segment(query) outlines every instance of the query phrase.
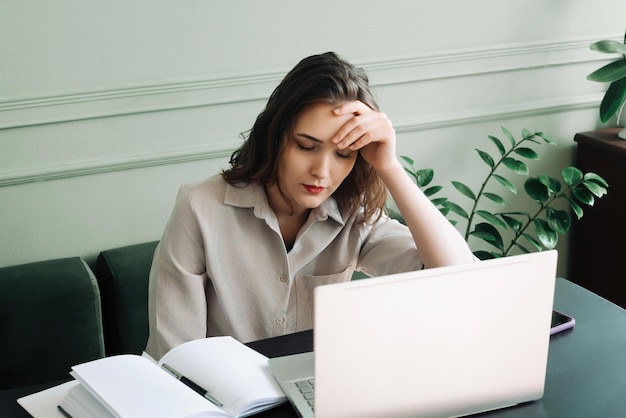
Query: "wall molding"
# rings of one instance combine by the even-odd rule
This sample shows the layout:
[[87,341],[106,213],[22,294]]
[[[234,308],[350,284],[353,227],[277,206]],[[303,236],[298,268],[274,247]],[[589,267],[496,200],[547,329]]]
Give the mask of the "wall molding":
[[462,125],[482,123],[510,119],[518,119],[551,114],[570,112],[589,109],[597,109],[602,99],[602,94],[590,94],[573,97],[568,97],[555,100],[548,100],[520,103],[506,107],[500,106],[475,110],[441,114],[432,114],[422,118],[402,121],[394,120],[394,128],[398,134],[408,133],[427,130],[445,128]]
[[[61,94],[43,97],[10,99],[0,102],[0,130],[125,115],[265,100],[284,75],[283,71],[165,83]],[[570,65],[607,59],[600,54],[590,54],[588,49],[591,39],[519,45],[502,45],[490,48],[455,50],[450,50],[443,53],[389,59],[357,63],[368,71],[374,89],[382,86],[456,77],[467,77],[476,75],[555,66]]]
[[[283,72],[276,71],[267,73],[129,87],[0,102],[0,130],[144,113],[265,100],[283,76]],[[547,67],[577,64],[607,59],[600,54],[589,54],[590,39],[559,42],[518,45],[503,45],[493,48],[453,51],[443,53],[358,63],[368,72],[374,88],[392,85],[486,74],[539,69]],[[86,160],[75,160],[59,165],[46,164],[36,167],[0,172],[0,187],[156,166],[228,157],[239,144],[239,140],[232,138],[200,146],[186,147],[175,147],[155,153],[103,157]],[[399,134],[498,120],[519,118],[597,108],[602,95],[587,94],[578,96],[558,97],[548,100],[518,101],[507,107],[493,105],[435,114],[424,114],[402,120],[394,119],[394,126]]]
[[[43,167],[36,169],[14,170],[10,172],[0,172],[0,187],[68,178],[141,168],[229,157],[236,148],[239,142],[225,140],[204,146],[195,147],[175,148],[161,152],[113,158],[81,161],[67,164]],[[538,101],[522,103],[507,107],[500,106],[463,112],[447,112],[443,114],[431,114],[420,117],[394,121],[394,128],[399,135],[434,129],[438,129],[497,120],[512,119],[598,108],[602,95],[593,94],[548,101]]]
[[39,168],[37,169],[15,170],[10,173],[0,173],[0,187],[54,180],[119,171],[158,166],[230,157],[234,149],[230,148],[187,147],[169,150],[164,152],[105,159],[89,160]]

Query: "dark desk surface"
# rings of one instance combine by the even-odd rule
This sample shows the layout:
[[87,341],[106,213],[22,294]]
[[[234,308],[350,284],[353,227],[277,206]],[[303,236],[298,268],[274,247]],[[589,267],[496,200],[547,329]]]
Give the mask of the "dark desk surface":
[[[542,417],[617,417],[626,415],[626,313],[623,309],[564,279],[557,279],[554,308],[570,315],[576,319],[575,329],[553,337],[550,343],[548,367],[544,397],[539,401],[478,415],[482,417],[515,418]],[[254,342],[248,345],[269,357],[312,350],[312,332],[305,332]],[[40,385],[36,387],[22,388],[0,391],[0,417],[30,417],[16,402],[17,398],[43,389],[51,385]],[[255,416],[262,418],[297,418],[296,413],[287,404]]]

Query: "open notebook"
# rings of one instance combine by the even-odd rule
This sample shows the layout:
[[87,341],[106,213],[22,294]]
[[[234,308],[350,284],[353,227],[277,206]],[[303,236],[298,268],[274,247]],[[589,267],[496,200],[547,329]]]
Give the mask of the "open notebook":
[[[474,264],[424,270],[319,287],[315,289],[315,313],[314,352],[270,359],[270,367],[288,397],[303,417],[334,418],[360,417],[439,417],[460,416],[495,409],[541,398],[544,390],[556,273],[557,253],[553,250],[480,262]],[[314,379],[314,396],[301,382]]]

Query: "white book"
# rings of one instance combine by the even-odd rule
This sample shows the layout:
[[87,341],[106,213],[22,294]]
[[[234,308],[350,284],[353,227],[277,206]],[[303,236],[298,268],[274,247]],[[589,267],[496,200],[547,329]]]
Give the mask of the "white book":
[[[115,417],[124,418],[139,417],[162,418],[185,417],[244,417],[268,409],[286,401],[286,397],[274,379],[267,365],[268,358],[230,337],[214,337],[187,342],[176,347],[163,356],[158,364],[146,357],[128,354],[108,357],[73,366],[71,374],[80,384],[70,387],[59,406],[72,418],[93,417],[104,418]],[[164,363],[209,393],[205,397],[162,367]]]

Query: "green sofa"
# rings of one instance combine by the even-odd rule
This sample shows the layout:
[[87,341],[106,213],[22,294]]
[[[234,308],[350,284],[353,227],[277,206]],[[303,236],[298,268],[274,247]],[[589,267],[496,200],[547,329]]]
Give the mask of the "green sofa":
[[0,390],[69,378],[70,366],[108,355],[123,353],[142,354],[148,338],[148,318],[147,305],[149,272],[157,241],[101,251],[97,259],[93,270],[79,257],[44,261],[0,268]]
[[149,274],[154,252],[159,241],[155,241],[102,251],[96,260],[95,271],[101,294],[106,355],[126,353],[141,354],[145,348],[148,336],[148,286]]
[[68,373],[72,365],[102,357],[105,353],[99,289],[93,273],[82,259],[77,257],[52,260],[0,268],[0,389],[23,386],[68,378]]
[[[142,354],[149,335],[148,318],[148,288],[149,274],[153,257],[158,241],[138,244],[105,250],[98,255],[92,271],[81,258],[62,259],[0,268],[0,389],[28,385],[55,380],[67,379],[70,366],[100,357],[124,353]],[[354,278],[367,277],[361,273],[355,272]]]

